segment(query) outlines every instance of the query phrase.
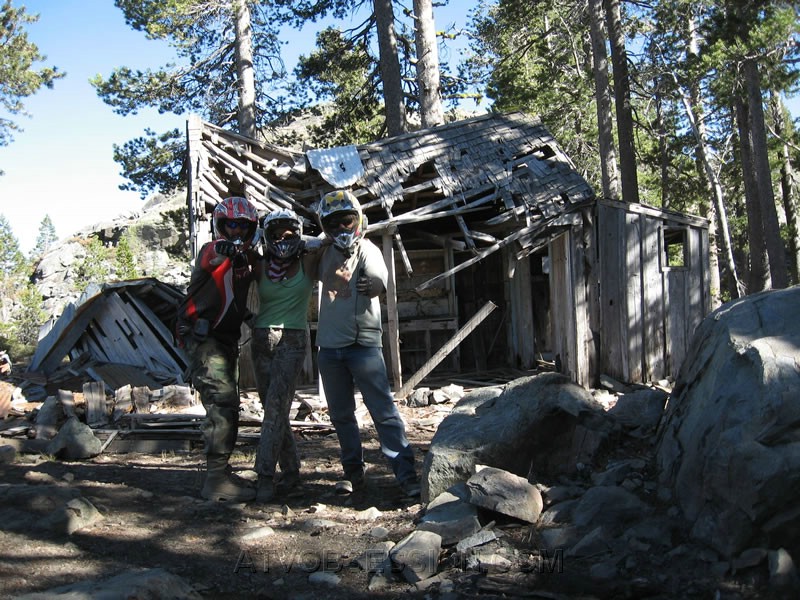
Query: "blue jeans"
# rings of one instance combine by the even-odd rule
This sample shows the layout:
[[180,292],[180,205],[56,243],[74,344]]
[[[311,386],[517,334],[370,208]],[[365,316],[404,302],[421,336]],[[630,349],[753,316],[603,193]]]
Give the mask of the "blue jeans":
[[341,451],[341,462],[346,476],[358,471],[364,467],[363,452],[358,425],[355,415],[355,385],[359,389],[377,431],[383,454],[388,458],[396,479],[401,483],[416,479],[414,464],[414,452],[405,435],[405,425],[398,411],[391,393],[385,364],[381,348],[353,345],[342,348],[320,348],[318,355],[318,365],[331,420],[335,428]]

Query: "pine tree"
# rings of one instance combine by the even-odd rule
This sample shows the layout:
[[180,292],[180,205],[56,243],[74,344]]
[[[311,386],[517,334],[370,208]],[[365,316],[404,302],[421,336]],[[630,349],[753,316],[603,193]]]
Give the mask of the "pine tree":
[[39,226],[39,231],[34,249],[33,248],[32,256],[41,256],[51,249],[58,238],[55,228],[49,215],[45,215]]
[[123,235],[120,240],[116,248],[115,260],[116,272],[118,280],[124,280],[135,279],[139,277],[139,273],[136,267],[134,254],[131,248],[127,234]]
[[[31,96],[42,87],[52,87],[55,80],[66,75],[58,72],[56,67],[50,67],[35,69],[34,64],[47,58],[40,54],[37,46],[28,40],[24,25],[38,21],[38,15],[27,15],[24,7],[16,8],[12,7],[11,0],[5,0],[0,8],[0,21],[3,25],[0,29],[0,108],[10,115],[26,115],[22,99]],[[17,123],[8,118],[0,118],[0,146],[4,146],[13,141],[12,132],[21,130]]]
[[0,276],[5,279],[20,272],[25,265],[25,259],[19,247],[19,243],[12,230],[5,216],[0,214]]

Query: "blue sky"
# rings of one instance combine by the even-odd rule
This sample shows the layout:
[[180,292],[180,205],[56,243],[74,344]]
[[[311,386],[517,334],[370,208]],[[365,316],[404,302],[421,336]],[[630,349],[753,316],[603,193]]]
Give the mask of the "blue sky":
[[[40,14],[39,21],[27,26],[28,36],[48,58],[44,64],[57,66],[68,75],[56,82],[53,89],[44,89],[25,101],[26,110],[33,117],[16,119],[23,129],[9,146],[0,148],[0,167],[6,174],[0,177],[0,213],[6,218],[26,255],[34,245],[42,219],[49,214],[61,239],[89,226],[141,208],[143,204],[137,192],[122,192],[117,187],[124,182],[112,157],[112,146],[142,135],[146,126],[158,132],[185,127],[186,116],[160,115],[154,110],[143,110],[136,116],[119,117],[99,99],[87,80],[98,73],[107,76],[117,67],[125,65],[136,68],[163,65],[173,57],[167,44],[150,40],[126,25],[121,11],[115,7],[112,0],[14,0],[14,6],[24,5],[28,14]],[[449,6],[433,8],[438,29],[454,24],[463,27],[476,0],[450,0]],[[284,58],[290,71],[298,54],[310,52],[314,37],[314,30],[292,31],[287,32]],[[791,107],[795,116],[800,115],[800,103],[796,97]]]
[[[122,13],[111,0],[14,0],[14,6],[25,5],[27,14],[40,14],[39,21],[27,26],[28,37],[48,59],[41,65],[56,65],[68,75],[56,82],[53,89],[43,89],[23,103],[31,118],[22,117],[15,120],[23,129],[9,146],[0,148],[0,167],[5,173],[0,179],[0,213],[6,218],[26,255],[34,246],[42,218],[49,214],[59,238],[67,237],[89,226],[141,208],[143,204],[137,192],[122,192],[117,187],[124,182],[112,157],[112,148],[142,134],[146,126],[158,132],[185,127],[186,116],[160,115],[154,110],[143,110],[136,116],[118,116],[99,99],[87,80],[98,73],[107,76],[118,66],[138,68],[162,66],[173,57],[171,50],[165,43],[152,41],[126,25]],[[298,55],[310,52],[315,32],[289,30],[284,58],[290,71]],[[436,8],[437,26],[442,28],[457,19],[464,26],[468,9],[477,3],[473,0],[453,0],[447,9]]]

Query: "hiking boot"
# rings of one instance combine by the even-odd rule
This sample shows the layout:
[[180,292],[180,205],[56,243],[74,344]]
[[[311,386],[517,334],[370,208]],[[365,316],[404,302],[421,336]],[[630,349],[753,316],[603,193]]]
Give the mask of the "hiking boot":
[[277,483],[277,490],[282,496],[290,492],[299,486],[301,482],[300,473],[296,471],[283,472]]
[[228,476],[228,455],[207,455],[207,473],[205,483],[201,491],[201,498],[217,502],[224,501],[246,502],[255,499],[256,491],[251,487],[239,485]]
[[257,485],[255,501],[258,503],[268,503],[272,501],[275,495],[275,489],[273,477],[259,476]]
[[363,488],[365,484],[366,465],[358,470],[345,475],[343,479],[339,481],[335,484],[335,492],[339,495],[348,495]]
[[411,498],[416,498],[420,497],[421,493],[421,486],[417,479],[413,478],[400,483],[400,487],[405,496]]

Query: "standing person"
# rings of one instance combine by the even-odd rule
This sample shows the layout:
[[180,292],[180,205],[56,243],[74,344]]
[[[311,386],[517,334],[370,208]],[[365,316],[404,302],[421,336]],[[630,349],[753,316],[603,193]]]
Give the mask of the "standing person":
[[317,269],[319,240],[312,239],[305,241],[302,236],[302,222],[292,210],[281,209],[270,212],[262,221],[266,253],[263,267],[257,270],[258,290],[260,305],[254,324],[252,347],[258,392],[264,411],[254,471],[258,472],[257,502],[269,502],[275,495],[276,463],[281,467],[281,479],[278,483],[281,492],[286,492],[300,482],[300,460],[290,422],[289,415],[295,392],[297,379],[305,358],[307,342],[307,315]]
[[238,361],[241,326],[248,313],[246,306],[249,286],[253,279],[253,268],[260,258],[254,247],[258,240],[258,215],[252,204],[243,197],[228,197],[215,207],[212,218],[214,240],[205,244],[196,258],[185,300],[179,309],[177,328],[178,344],[186,348],[192,385],[198,391],[207,414],[202,425],[207,463],[207,474],[200,496],[210,500],[248,501],[255,497],[255,489],[237,483],[228,476],[228,463],[237,438],[239,416]]
[[379,295],[386,287],[388,272],[380,250],[363,236],[366,225],[359,202],[348,190],[338,190],[326,194],[319,203],[317,213],[324,232],[332,241],[332,245],[322,251],[319,268],[322,288],[317,336],[319,369],[332,423],[335,428],[340,446],[344,479],[336,483],[336,492],[347,495],[364,485],[365,467],[359,429],[355,414],[354,386],[358,387],[378,433],[382,451],[389,461],[396,479],[407,496],[414,497],[421,495],[414,464],[414,452],[406,437],[405,425],[392,397],[382,350],[382,331]]

